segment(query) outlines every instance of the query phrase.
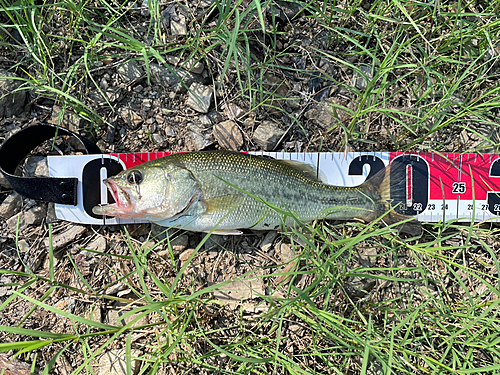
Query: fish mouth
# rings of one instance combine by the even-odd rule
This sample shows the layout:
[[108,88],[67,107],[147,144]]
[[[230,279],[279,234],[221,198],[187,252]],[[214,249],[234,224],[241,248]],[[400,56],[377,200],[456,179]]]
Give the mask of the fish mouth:
[[103,181],[107,187],[109,192],[110,192],[115,203],[109,204],[104,207],[114,206],[122,211],[126,211],[132,209],[132,204],[129,195],[126,190],[117,185],[112,179],[107,179]]
[[99,206],[95,206],[92,210],[94,214],[103,215],[120,216],[120,213],[126,213],[132,210],[133,206],[129,195],[126,190],[117,185],[112,179],[105,179],[103,181],[111,195],[115,203],[111,203]]

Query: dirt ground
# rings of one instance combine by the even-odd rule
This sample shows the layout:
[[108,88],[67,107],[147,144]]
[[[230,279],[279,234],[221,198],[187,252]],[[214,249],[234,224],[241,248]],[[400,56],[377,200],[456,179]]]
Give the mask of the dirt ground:
[[[465,119],[462,127],[446,127],[429,135],[426,126],[408,128],[382,113],[368,112],[353,123],[353,114],[365,107],[363,94],[375,72],[370,56],[348,52],[357,46],[336,36],[291,2],[280,9],[267,10],[267,18],[273,11],[281,31],[275,41],[267,40],[256,27],[248,34],[255,65],[272,58],[274,62],[259,72],[260,82],[245,86],[251,94],[252,102],[238,83],[246,67],[231,64],[222,82],[219,75],[223,66],[224,46],[219,46],[198,61],[180,50],[165,56],[170,68],[165,70],[157,59],[151,59],[146,67],[142,55],[107,52],[111,57],[93,61],[83,79],[74,85],[71,92],[105,122],[98,123],[67,103],[33,90],[29,91],[18,114],[0,119],[0,142],[23,127],[40,122],[57,123],[95,140],[103,152],[123,152],[184,151],[230,149],[241,151],[263,150],[297,152],[337,151],[399,151],[410,145],[410,151],[455,151],[477,150],[488,144],[487,138],[496,137],[496,129],[483,125],[468,131],[469,119]],[[253,327],[253,318],[269,311],[270,305],[258,295],[287,295],[290,280],[283,276],[266,277],[276,273],[294,271],[296,254],[304,249],[301,239],[275,232],[266,233],[247,231],[241,236],[211,236],[190,261],[204,234],[171,230],[148,224],[117,226],[78,225],[57,220],[51,204],[16,197],[4,182],[0,195],[6,214],[0,221],[0,268],[11,271],[0,276],[0,302],[13,300],[0,310],[0,325],[59,333],[85,333],[89,328],[55,312],[52,308],[114,326],[138,318],[136,325],[145,327],[132,333],[132,348],[140,356],[147,351],[147,343],[159,335],[159,327],[149,325],[162,319],[153,313],[121,318],[126,311],[139,304],[144,295],[142,280],[134,272],[138,259],[146,259],[150,274],[145,279],[149,293],[156,297],[162,293],[153,280],[153,276],[169,285],[175,282],[179,269],[188,262],[178,286],[179,293],[195,292],[224,281],[233,281],[226,289],[202,296],[218,302],[195,308],[198,321],[207,331],[220,330],[211,337],[214,342],[225,343],[243,327],[266,334],[266,326]],[[344,291],[335,293],[339,310],[344,300],[358,301],[360,309],[404,294],[411,285],[400,285],[398,290],[370,279],[353,277],[346,281]],[[398,80],[386,93],[385,109],[397,108],[418,115],[417,100],[409,88],[419,79],[417,73]],[[359,245],[357,254],[343,261],[346,270],[358,267],[387,266],[393,261],[387,257],[376,257],[378,245],[370,241]],[[289,336],[283,343],[283,353],[299,353],[315,339],[311,333],[291,319],[284,328]],[[75,342],[58,357],[52,374],[68,374],[86,360],[79,343]],[[190,94],[173,73],[206,88],[210,107],[206,110],[190,103]],[[180,361],[172,354],[171,363],[162,367],[163,373],[220,373],[197,364]],[[74,143],[59,138],[55,150],[44,144],[31,156],[80,152]],[[37,365],[42,367],[67,344],[59,343],[37,350]],[[29,175],[47,173],[44,158],[35,158],[24,165],[22,173]],[[130,12],[130,34],[142,32],[147,18],[139,12]],[[177,8],[177,14],[190,20],[204,9],[200,2]],[[22,52],[1,49],[0,68],[7,70],[12,60],[19,60]],[[359,228],[333,224],[331,237],[358,234]],[[121,337],[105,348],[107,355],[118,355],[128,344]],[[24,286],[29,297],[42,302],[47,308],[37,307],[26,299],[13,298],[13,292]],[[48,26],[47,34],[65,33],[63,15]],[[313,277],[307,274],[292,280],[296,288],[303,289],[311,284]],[[211,367],[223,369],[228,359],[222,355],[206,359]],[[96,336],[88,340],[89,350],[99,348],[109,337]],[[98,374],[104,373],[106,358],[100,355],[92,363]],[[203,354],[205,343],[200,339],[184,350]],[[20,341],[19,337],[0,333],[1,342]],[[49,259],[49,224],[53,242],[54,259]],[[62,58],[54,67],[66,70],[69,59]],[[357,29],[353,17],[343,27]],[[476,261],[478,268],[485,267],[480,258],[489,254],[481,253]],[[243,275],[255,277],[249,282],[237,281]],[[324,374],[321,364],[307,364]],[[466,232],[450,241],[460,241],[467,237]],[[414,261],[403,253],[398,261]],[[21,65],[14,73],[25,78]],[[278,53],[269,57],[271,43]],[[394,78],[404,75],[404,71],[394,71]],[[425,122],[430,124],[438,118],[432,115]],[[374,42],[364,35],[366,46]],[[74,48],[74,60],[82,51]],[[183,34],[173,40],[182,44]],[[131,247],[135,249],[137,260],[132,257]],[[441,94],[436,91],[434,98],[438,102]],[[7,206],[8,198],[18,202]],[[187,302],[178,309],[190,309]],[[29,362],[34,359],[23,356],[22,361]],[[256,130],[265,124],[262,135]],[[460,110],[450,105],[450,113]],[[52,266],[54,282],[49,282]],[[423,136],[423,142],[411,144]],[[438,272],[439,265],[429,265]],[[13,271],[37,276],[23,276]],[[216,16],[207,22],[216,23]]]

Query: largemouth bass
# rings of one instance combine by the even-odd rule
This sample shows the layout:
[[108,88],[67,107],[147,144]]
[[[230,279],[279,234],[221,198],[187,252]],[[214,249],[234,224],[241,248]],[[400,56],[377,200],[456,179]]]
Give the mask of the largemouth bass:
[[[181,228],[186,230],[224,234],[241,234],[240,229],[272,230],[296,224],[296,217],[307,223],[319,219],[357,219],[371,221],[390,211],[382,220],[387,224],[401,221],[409,218],[393,211],[391,201],[404,201],[406,184],[404,177],[394,179],[400,173],[405,173],[404,168],[400,171],[390,171],[391,165],[357,187],[344,187],[328,185],[316,178],[316,170],[310,165],[305,163],[279,160],[236,152],[209,151],[205,152],[183,153],[171,155],[138,165],[104,181],[116,203],[93,207],[93,213],[100,215],[114,216],[120,218],[148,220],[163,226]],[[420,227],[414,220],[405,224],[403,230],[410,233],[417,233]],[[391,176],[397,184],[390,182]]]

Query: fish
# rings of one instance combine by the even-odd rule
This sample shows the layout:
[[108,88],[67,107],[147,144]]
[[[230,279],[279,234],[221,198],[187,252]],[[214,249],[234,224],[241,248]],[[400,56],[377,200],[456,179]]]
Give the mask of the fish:
[[383,216],[382,221],[388,225],[407,220],[400,230],[412,234],[419,234],[420,226],[416,220],[395,211],[395,202],[404,202],[406,198],[406,172],[402,166],[397,170],[391,169],[391,165],[377,173],[362,184],[354,187],[335,186],[326,183],[317,177],[317,171],[312,165],[296,161],[281,160],[239,152],[221,151],[204,151],[173,154],[137,165],[103,181],[116,202],[92,207],[93,214],[122,218],[146,220],[162,226],[178,228],[191,231],[233,235],[242,234],[242,229],[265,230],[278,230],[296,225],[299,221],[309,223],[316,220],[333,219],[372,221]]

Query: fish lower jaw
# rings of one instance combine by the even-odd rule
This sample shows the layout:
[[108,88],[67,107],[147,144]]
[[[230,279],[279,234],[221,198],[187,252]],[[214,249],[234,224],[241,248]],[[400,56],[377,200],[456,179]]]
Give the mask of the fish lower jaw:
[[97,215],[103,215],[116,217],[123,218],[132,218],[136,216],[132,210],[133,208],[130,206],[117,205],[116,203],[110,204],[100,206],[96,206],[92,208],[92,212]]

